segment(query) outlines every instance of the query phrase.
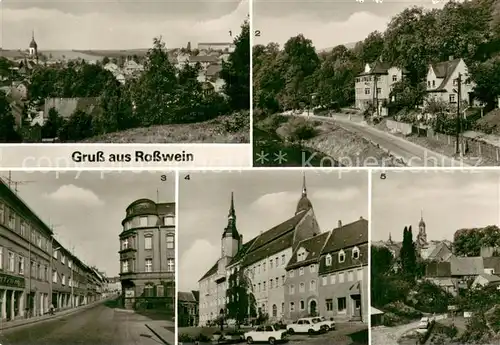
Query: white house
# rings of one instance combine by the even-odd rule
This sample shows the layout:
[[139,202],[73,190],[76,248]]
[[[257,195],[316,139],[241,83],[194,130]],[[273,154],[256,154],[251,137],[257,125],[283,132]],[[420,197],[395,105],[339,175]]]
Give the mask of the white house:
[[371,65],[366,63],[364,72],[358,75],[355,80],[355,107],[361,110],[366,110],[370,104],[376,105],[378,102],[379,112],[382,115],[382,108],[384,101],[388,101],[393,86],[396,82],[401,81],[405,72],[400,68],[392,66],[388,63],[377,61]]
[[462,79],[461,88],[461,100],[465,101],[469,104],[473,103],[472,93],[475,86],[470,80],[467,67],[463,59],[455,59],[451,56],[449,60],[430,65],[428,71],[426,79],[428,98],[439,100],[452,104],[456,104],[458,101],[458,78],[460,73]]

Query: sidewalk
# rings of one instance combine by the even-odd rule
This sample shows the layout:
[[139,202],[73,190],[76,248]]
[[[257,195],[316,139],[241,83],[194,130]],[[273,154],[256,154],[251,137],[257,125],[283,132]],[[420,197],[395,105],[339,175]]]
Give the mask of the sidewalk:
[[0,322],[0,331],[1,331],[21,326],[45,321],[59,318],[79,312],[105,302],[111,298],[106,298],[108,299],[103,299],[86,305],[77,307],[63,310],[57,312],[53,315],[47,314],[30,318],[13,320],[13,321]]
[[175,326],[173,322],[169,321],[153,321],[153,320],[146,323],[146,327],[158,337],[164,343],[168,345],[172,345],[176,344],[175,337],[175,333],[166,328],[174,328]]

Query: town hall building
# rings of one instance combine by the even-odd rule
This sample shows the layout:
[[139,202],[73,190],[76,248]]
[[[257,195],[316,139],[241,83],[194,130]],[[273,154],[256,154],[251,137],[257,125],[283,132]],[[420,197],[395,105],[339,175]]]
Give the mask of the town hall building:
[[256,307],[259,314],[268,314],[270,322],[284,319],[286,309],[285,305],[286,267],[291,257],[293,252],[301,241],[320,234],[320,230],[314,212],[312,204],[307,195],[306,182],[304,176],[302,192],[294,214],[290,218],[244,243],[242,235],[238,232],[236,224],[236,214],[233,195],[231,195],[231,199],[227,225],[222,233],[221,242],[221,256],[203,276],[199,281],[200,298],[199,303],[199,313],[200,325],[203,326],[226,313],[226,306],[227,298],[226,293],[228,276],[237,270],[244,269],[252,284],[252,291],[256,301]]

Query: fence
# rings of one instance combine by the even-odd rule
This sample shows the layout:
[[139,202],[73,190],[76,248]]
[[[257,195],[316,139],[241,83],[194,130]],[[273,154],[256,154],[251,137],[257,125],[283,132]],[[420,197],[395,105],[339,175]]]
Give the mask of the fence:
[[[500,163],[500,147],[485,141],[480,138],[468,136],[468,134],[462,134],[459,140],[460,152],[465,153],[468,157],[478,158],[480,157],[496,163]],[[401,133],[405,135],[416,134],[426,136],[443,144],[454,150],[456,146],[456,136],[435,132],[431,128],[423,129],[417,126],[407,123],[400,122],[392,120],[387,120],[387,128],[393,131]]]

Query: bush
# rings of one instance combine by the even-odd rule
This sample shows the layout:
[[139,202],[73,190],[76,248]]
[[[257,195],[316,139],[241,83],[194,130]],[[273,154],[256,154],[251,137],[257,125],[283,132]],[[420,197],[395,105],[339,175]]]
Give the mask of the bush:
[[[276,130],[281,124],[289,122],[289,118],[285,116],[278,114],[274,114],[265,118],[265,119],[258,123],[258,127],[262,130],[269,133],[275,133]],[[254,123],[255,121],[255,116],[254,118]]]
[[230,133],[245,132],[249,132],[250,128],[250,116],[248,110],[243,112],[239,112],[235,113],[229,117],[225,118],[222,123],[225,132]]
[[416,319],[421,318],[423,314],[419,311],[412,307],[408,306],[400,301],[396,301],[388,304],[384,306],[384,310],[391,312],[396,315],[407,319]]
[[294,142],[298,142],[310,139],[316,136],[317,132],[314,126],[307,120],[303,118],[292,118],[282,127],[283,131],[283,134],[287,140]]
[[178,335],[178,342],[181,343],[190,343],[195,341],[195,339],[188,334],[184,333],[182,333]]

